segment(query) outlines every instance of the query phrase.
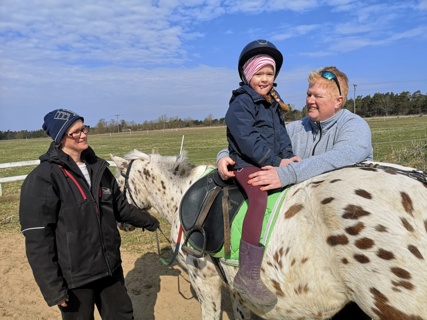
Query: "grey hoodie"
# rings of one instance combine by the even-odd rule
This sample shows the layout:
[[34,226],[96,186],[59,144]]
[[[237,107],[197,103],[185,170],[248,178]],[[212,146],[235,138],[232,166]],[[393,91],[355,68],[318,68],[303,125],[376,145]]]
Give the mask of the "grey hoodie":
[[[359,116],[352,113],[346,109],[342,109],[333,117],[325,121],[318,123],[312,121],[307,117],[300,120],[289,123],[286,128],[291,139],[294,154],[302,158],[302,162],[294,162],[285,167],[276,167],[282,186],[298,183],[313,177],[332,170],[366,160],[373,160],[373,153],[371,133],[370,128],[367,122]],[[229,155],[226,149],[220,151],[216,160]]]

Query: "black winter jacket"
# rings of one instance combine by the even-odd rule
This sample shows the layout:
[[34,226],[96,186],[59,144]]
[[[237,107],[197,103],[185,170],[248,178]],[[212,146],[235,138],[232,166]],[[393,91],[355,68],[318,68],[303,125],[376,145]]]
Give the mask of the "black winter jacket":
[[146,211],[132,206],[125,201],[114,176],[108,168],[108,162],[97,157],[90,147],[80,155],[87,167],[91,178],[91,189],[88,185],[81,171],[73,160],[52,143],[47,153],[40,157],[41,163],[27,177],[22,185],[19,214],[22,231],[25,237],[27,257],[37,283],[48,305],[53,306],[67,297],[67,289],[75,288],[110,275],[121,267],[120,245],[121,241],[116,221],[125,222],[154,232],[160,223]]

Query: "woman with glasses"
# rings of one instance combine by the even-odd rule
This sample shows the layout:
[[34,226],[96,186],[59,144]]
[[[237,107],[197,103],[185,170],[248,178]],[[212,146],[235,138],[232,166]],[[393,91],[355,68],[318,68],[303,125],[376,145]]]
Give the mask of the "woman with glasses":
[[[343,108],[345,104],[348,91],[348,79],[346,75],[335,67],[330,66],[316,71],[312,71],[308,77],[309,84],[307,89],[306,106],[307,116],[300,120],[294,121],[286,125],[287,132],[291,140],[293,153],[303,159],[299,162],[292,162],[285,166],[264,166],[262,170],[248,175],[247,183],[256,186],[265,191],[274,189],[297,183],[329,171],[366,160],[373,160],[373,153],[371,133],[370,128],[366,121],[359,116]],[[234,171],[228,167],[234,165],[234,161],[228,156],[228,150],[224,149],[217,154],[218,171],[224,180],[235,176]],[[346,313],[345,319],[366,319],[362,311],[356,307]],[[355,314],[348,318],[348,314]]]
[[88,144],[89,127],[84,124],[84,119],[73,111],[62,109],[50,111],[44,118],[43,128],[53,140],[47,153],[40,157],[40,163],[28,176],[22,184],[19,214],[22,232],[25,236],[27,257],[37,283],[48,305],[53,306],[58,305],[63,319],[94,319],[94,306],[96,305],[102,319],[133,319],[133,307],[125,287],[120,254],[120,237],[116,221],[129,223],[137,227],[154,231],[160,226],[158,220],[145,211],[132,206],[124,199],[114,176],[108,168],[108,162],[97,157]]

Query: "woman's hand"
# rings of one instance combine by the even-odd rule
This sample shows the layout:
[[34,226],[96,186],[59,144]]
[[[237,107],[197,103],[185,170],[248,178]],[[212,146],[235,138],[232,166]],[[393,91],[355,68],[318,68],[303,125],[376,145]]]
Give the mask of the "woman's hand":
[[236,162],[229,157],[222,157],[224,158],[220,158],[217,163],[219,175],[224,180],[235,177],[235,175],[234,171],[229,171],[228,166],[230,165],[234,165],[235,163]]
[[258,171],[249,175],[248,178],[249,176],[248,184],[250,184],[254,186],[262,186],[260,189],[264,191],[269,190],[276,189],[282,187],[281,184],[279,176],[275,167],[271,166],[266,166],[261,168],[261,171]]
[[67,301],[68,303],[68,299],[67,298],[63,300],[58,303],[58,306],[65,307],[67,307],[68,306]]

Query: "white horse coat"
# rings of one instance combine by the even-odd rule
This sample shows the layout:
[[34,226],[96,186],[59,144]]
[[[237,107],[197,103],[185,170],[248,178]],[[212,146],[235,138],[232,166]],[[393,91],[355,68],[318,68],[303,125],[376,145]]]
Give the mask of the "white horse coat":
[[[235,319],[250,319],[249,309],[261,317],[268,319],[329,319],[350,301],[355,301],[372,319],[393,320],[427,320],[427,185],[425,176],[423,181],[411,178],[392,170],[350,167],[324,174],[295,185],[291,186],[284,201],[263,260],[261,276],[267,287],[277,295],[278,302],[272,309],[264,309],[255,305],[251,305],[233,290],[233,280],[238,268],[222,264],[231,294]],[[155,209],[171,223],[171,238],[176,241],[180,224],[178,212],[180,201],[189,186],[200,178],[207,166],[190,166],[185,157],[167,157],[156,154],[147,155],[136,150],[123,158],[112,156],[119,170],[125,175],[130,159],[135,159],[129,173],[128,190],[139,207]],[[177,259],[188,271],[192,286],[196,292],[201,305],[203,319],[221,319],[221,288],[224,284],[209,256],[198,259],[180,252]],[[123,188],[124,180],[121,176],[119,183]]]

